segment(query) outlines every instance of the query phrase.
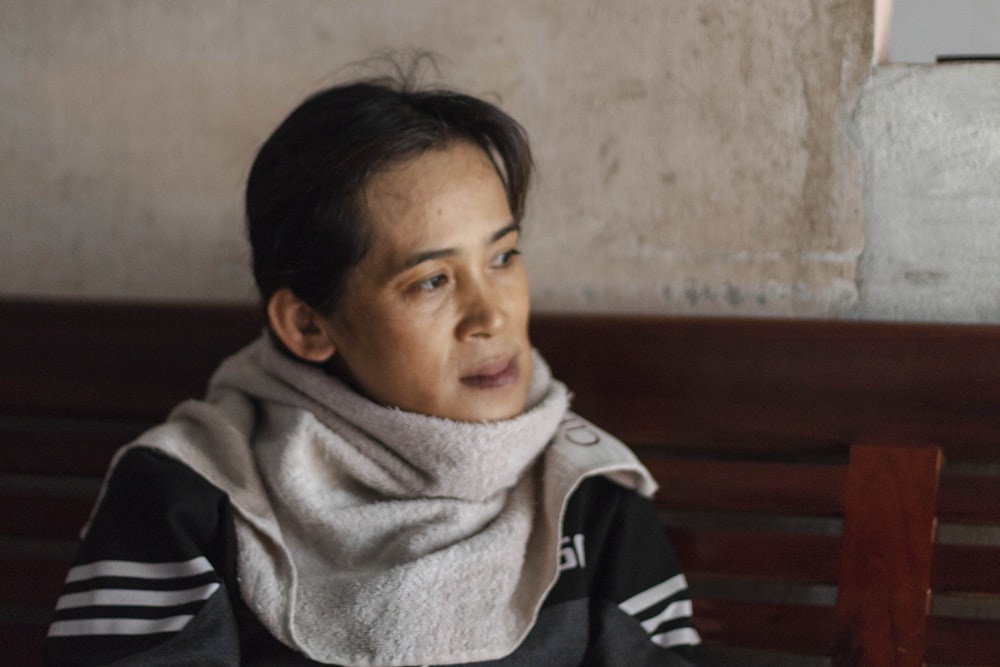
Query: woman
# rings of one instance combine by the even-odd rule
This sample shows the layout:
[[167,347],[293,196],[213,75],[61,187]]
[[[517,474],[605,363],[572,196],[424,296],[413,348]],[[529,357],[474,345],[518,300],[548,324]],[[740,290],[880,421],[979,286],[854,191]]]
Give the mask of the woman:
[[267,334],[220,366],[203,401],[184,402],[166,421],[118,453],[56,610],[46,647],[49,664],[262,664],[409,665],[442,664],[543,665],[688,665],[698,658],[685,583],[648,501],[656,484],[624,445],[568,411],[568,393],[531,348],[527,329],[530,292],[517,246],[532,163],[526,135],[516,122],[490,103],[454,92],[416,89],[403,81],[369,80],[325,89],[299,106],[262,146],[249,177],[246,201],[255,277],[266,309]]

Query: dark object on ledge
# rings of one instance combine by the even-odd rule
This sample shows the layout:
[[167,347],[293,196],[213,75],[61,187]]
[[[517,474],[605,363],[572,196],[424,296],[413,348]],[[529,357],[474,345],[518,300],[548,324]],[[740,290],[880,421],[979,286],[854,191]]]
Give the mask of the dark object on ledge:
[[945,54],[936,56],[936,62],[939,64],[961,63],[984,62],[1000,62],[1000,54]]

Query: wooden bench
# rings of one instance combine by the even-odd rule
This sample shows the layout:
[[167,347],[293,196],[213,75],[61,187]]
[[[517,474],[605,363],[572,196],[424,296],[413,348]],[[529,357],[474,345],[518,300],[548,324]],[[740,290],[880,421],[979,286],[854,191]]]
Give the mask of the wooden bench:
[[[893,324],[855,322],[535,315],[532,340],[575,393],[575,409],[633,445],[663,485],[656,501],[693,587],[697,625],[712,654],[722,665],[1000,665],[1000,326]],[[0,648],[8,664],[37,664],[45,626],[112,451],[164,416],[180,399],[201,394],[207,378],[220,360],[259,333],[258,315],[249,307],[8,301],[0,304]]]

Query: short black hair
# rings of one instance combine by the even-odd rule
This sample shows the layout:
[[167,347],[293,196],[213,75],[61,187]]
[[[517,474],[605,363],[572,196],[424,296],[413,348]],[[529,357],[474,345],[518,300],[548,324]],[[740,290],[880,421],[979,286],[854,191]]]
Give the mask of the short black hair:
[[265,308],[274,292],[287,286],[300,299],[320,313],[331,314],[341,297],[349,271],[363,259],[370,245],[370,230],[363,204],[363,189],[373,176],[389,167],[458,141],[467,141],[482,148],[497,168],[515,221],[522,220],[533,164],[527,133],[517,121],[490,102],[446,88],[420,89],[403,76],[365,79],[328,88],[310,96],[283,121],[261,147],[251,169],[246,190],[246,222],[252,250],[254,276]]

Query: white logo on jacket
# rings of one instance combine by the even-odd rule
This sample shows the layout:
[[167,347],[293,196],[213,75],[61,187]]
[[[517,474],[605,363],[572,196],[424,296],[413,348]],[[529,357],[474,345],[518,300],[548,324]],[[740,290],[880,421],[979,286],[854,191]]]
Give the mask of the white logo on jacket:
[[564,536],[560,543],[560,550],[559,571],[585,567],[586,563],[583,534],[576,534],[572,536]]
[[570,414],[561,421],[560,428],[562,432],[562,436],[568,441],[574,444],[584,446],[592,446],[601,443],[601,436],[592,428],[590,424],[578,416]]

